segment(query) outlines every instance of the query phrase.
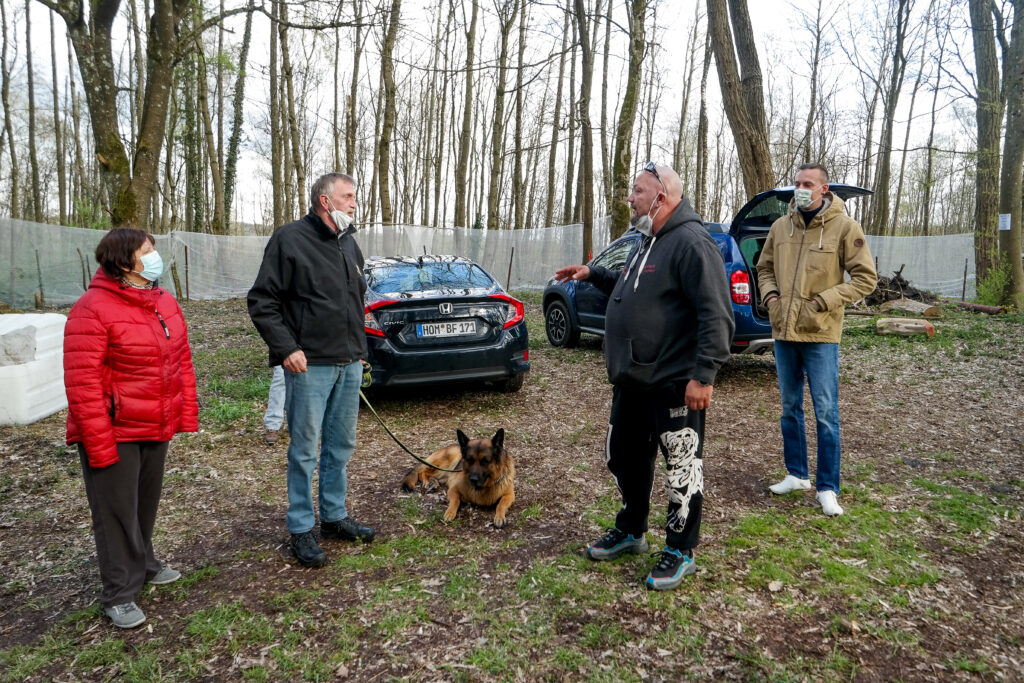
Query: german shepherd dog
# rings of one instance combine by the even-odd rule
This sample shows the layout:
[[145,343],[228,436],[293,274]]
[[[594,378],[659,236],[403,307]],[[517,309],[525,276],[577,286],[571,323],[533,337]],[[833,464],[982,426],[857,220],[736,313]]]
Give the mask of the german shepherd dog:
[[444,472],[421,464],[409,471],[402,481],[402,489],[412,492],[418,484],[426,485],[429,480],[434,478],[447,487],[448,506],[444,516],[444,521],[451,521],[455,518],[462,501],[485,507],[496,506],[493,522],[495,528],[502,528],[506,523],[506,513],[515,500],[514,487],[515,468],[513,459],[503,446],[504,430],[499,428],[493,437],[470,440],[461,430],[457,430],[458,445],[453,444],[435,451],[426,460],[432,464],[447,469],[455,469],[456,464],[461,466],[458,472]]

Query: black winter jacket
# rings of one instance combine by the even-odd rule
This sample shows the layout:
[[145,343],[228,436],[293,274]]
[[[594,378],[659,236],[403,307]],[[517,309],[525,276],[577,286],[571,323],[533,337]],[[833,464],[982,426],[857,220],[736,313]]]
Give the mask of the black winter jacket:
[[713,239],[706,231],[700,218],[684,196],[665,225],[652,237],[646,237],[621,272],[593,266],[588,279],[609,296],[605,325],[606,366],[612,384],[633,388],[663,387],[692,379],[711,385],[720,366],[727,360],[735,325],[722,255]]
[[301,219],[278,228],[268,242],[258,276],[247,297],[249,315],[268,347],[270,365],[278,365],[294,351],[302,349],[309,364],[349,363],[364,358],[367,351],[364,327],[364,295],[366,284],[363,275],[363,256],[353,236],[355,229],[351,227],[337,235],[320,217],[311,212]]

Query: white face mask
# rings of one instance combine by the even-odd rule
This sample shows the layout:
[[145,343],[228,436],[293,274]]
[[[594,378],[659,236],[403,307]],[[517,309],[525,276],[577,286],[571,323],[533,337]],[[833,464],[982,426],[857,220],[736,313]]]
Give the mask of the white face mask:
[[813,191],[809,189],[794,189],[794,195],[795,203],[798,208],[806,210],[812,205]]
[[657,216],[660,211],[660,205],[651,217],[651,211],[654,210],[654,204],[657,199],[657,195],[652,202],[648,214],[637,216],[631,219],[631,223],[632,227],[645,236],[651,236],[653,232],[653,218]]
[[155,250],[141,256],[140,260],[143,266],[143,271],[132,271],[151,282],[158,280],[162,274],[164,268],[162,259],[158,252]]
[[327,197],[332,208],[329,214],[334,222],[339,232],[347,229],[353,222],[353,217],[345,213],[334,208],[333,202],[330,197]]

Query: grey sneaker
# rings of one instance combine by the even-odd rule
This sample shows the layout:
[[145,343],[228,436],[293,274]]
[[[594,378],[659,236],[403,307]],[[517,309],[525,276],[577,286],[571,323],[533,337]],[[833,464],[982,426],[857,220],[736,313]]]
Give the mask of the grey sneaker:
[[146,583],[153,585],[163,585],[172,583],[180,579],[182,575],[181,572],[171,568],[166,567],[162,567],[155,575],[148,579]]
[[264,439],[265,444],[270,445],[275,445],[280,439],[280,430],[266,429]]
[[642,533],[638,538],[614,528],[603,537],[589,546],[586,552],[588,557],[593,560],[611,560],[625,553],[640,554],[649,550],[649,546]]
[[112,621],[116,627],[124,629],[134,628],[142,624],[146,621],[146,616],[138,606],[133,602],[127,603],[104,608],[104,612]]
[[697,569],[690,551],[685,552],[666,546],[661,553],[659,560],[646,579],[646,585],[653,590],[670,590],[676,588],[686,576],[693,574]]

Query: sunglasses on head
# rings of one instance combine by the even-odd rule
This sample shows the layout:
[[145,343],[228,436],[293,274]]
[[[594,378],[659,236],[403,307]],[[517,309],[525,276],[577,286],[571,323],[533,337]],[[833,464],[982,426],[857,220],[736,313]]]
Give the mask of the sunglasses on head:
[[657,166],[653,161],[649,161],[644,165],[642,170],[650,173],[654,176],[661,186],[662,186],[663,190],[667,192],[667,188],[657,172]]

